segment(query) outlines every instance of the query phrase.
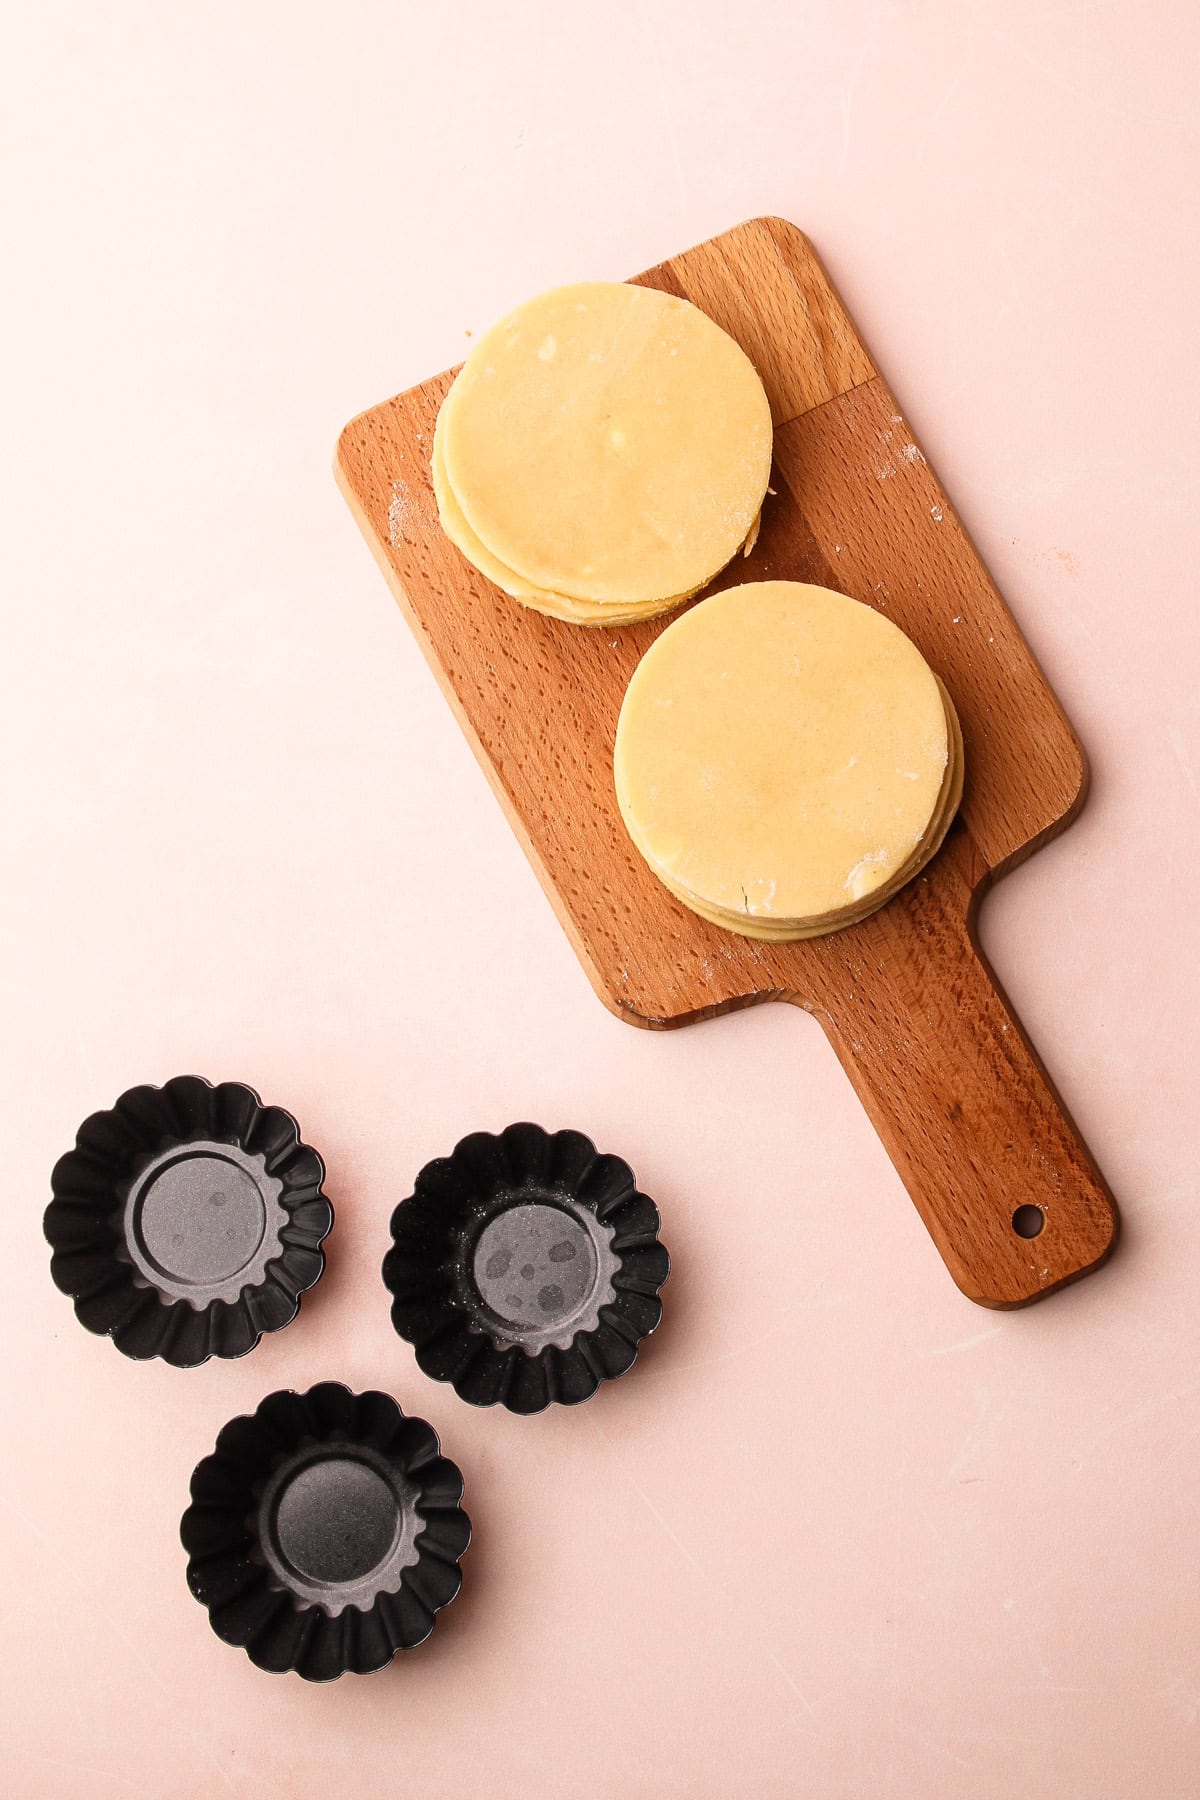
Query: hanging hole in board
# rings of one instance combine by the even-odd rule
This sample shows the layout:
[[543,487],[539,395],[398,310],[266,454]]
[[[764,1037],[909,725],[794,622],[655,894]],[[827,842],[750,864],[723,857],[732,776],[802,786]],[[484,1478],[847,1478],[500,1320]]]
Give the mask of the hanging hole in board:
[[1024,1239],[1032,1239],[1040,1234],[1045,1224],[1045,1214],[1039,1206],[1032,1204],[1022,1204],[1012,1215],[1012,1226],[1017,1235]]

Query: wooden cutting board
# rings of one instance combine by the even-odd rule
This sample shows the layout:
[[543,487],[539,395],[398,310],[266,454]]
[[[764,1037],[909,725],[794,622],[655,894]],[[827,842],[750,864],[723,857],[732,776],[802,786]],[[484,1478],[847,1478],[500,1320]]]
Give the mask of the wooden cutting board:
[[693,301],[743,345],[765,381],[775,421],[775,466],[757,547],[712,585],[778,577],[829,585],[881,610],[914,639],[955,698],[966,742],[966,785],[960,817],[928,871],[867,922],[826,938],[779,946],[747,940],[708,925],[670,897],[635,853],[618,815],[610,772],[615,727],[625,687],[638,660],[668,620],[608,631],[570,626],[521,608],[478,575],[440,532],[429,467],[435,417],[455,371],[444,373],[354,419],[338,440],[335,471],[343,491],[601,999],[626,1021],[668,1028],[766,999],[792,1001],[818,1016],[958,1286],[974,1301],[999,1308],[1023,1305],[1099,1266],[1113,1247],[1117,1213],[1103,1180],[976,945],[974,911],[986,884],[1066,826],[1082,802],[1086,765],[1069,724],[807,239],[786,221],[755,219],[648,271],[637,280]]

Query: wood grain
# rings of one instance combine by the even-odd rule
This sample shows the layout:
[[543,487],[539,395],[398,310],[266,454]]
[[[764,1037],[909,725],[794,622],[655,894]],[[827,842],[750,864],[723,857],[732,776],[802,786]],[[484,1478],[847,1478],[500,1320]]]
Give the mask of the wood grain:
[[[1080,748],[1054,696],[805,236],[782,219],[757,219],[669,261],[637,279],[692,299],[743,345],[764,377],[775,420],[775,469],[758,545],[711,586],[772,577],[822,582],[883,610],[917,642],[956,700],[967,749],[962,813],[929,870],[872,919],[830,937],[782,946],[746,940],[707,924],[676,902],[643,865],[620,823],[610,763],[617,715],[633,667],[667,621],[609,630],[577,628],[522,609],[477,575],[441,533],[428,469],[434,422],[452,370],[354,419],[338,440],[337,479],[600,997],[634,1024],[665,1029],[765,999],[788,999],[818,1015],[958,1286],[981,1305],[1021,1306],[1099,1266],[1113,1245],[1117,1218],[1110,1194],[977,949],[973,918],[984,885],[1065,825],[1081,803],[1086,773]],[[1013,1213],[1024,1204],[1041,1208],[1045,1228],[1030,1240],[1013,1230]]]

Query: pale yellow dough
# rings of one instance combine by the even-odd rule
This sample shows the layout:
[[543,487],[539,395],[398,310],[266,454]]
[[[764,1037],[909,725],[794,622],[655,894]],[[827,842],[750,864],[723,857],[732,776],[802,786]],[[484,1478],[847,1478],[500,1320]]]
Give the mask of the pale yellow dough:
[[755,525],[767,487],[772,451],[771,411],[760,379],[739,345],[690,303],[655,290],[617,283],[586,283],[551,291],[519,307],[480,339],[443,404],[438,423],[435,481],[446,530],[486,574],[481,550],[507,578],[490,577],[528,603],[592,622],[591,608],[604,609],[594,622],[615,622],[667,609],[703,586],[737,553]]
[[941,803],[936,815],[917,850],[900,871],[861,903],[824,919],[797,923],[780,923],[748,918],[744,913],[721,912],[705,905],[660,874],[659,879],[683,904],[713,924],[759,941],[789,941],[823,936],[864,920],[882,908],[898,891],[921,872],[940,847],[959,808],[963,785],[962,735],[957,716],[947,697],[953,741]]
[[952,701],[913,643],[881,614],[833,591],[796,582],[746,584],[708,599],[669,627],[649,650],[632,678],[619,719],[614,758],[616,797],[633,842],[668,889],[700,915],[744,935],[779,939],[817,935],[863,919],[920,871],[943,839],[962,796],[961,738]]
[[439,412],[431,461],[434,490],[442,529],[463,554],[487,579],[528,607],[572,623],[594,626],[615,626],[638,622],[680,606],[691,594],[674,596],[636,608],[574,600],[533,586],[504,565],[476,537],[465,518],[445,474],[441,436],[442,416]]

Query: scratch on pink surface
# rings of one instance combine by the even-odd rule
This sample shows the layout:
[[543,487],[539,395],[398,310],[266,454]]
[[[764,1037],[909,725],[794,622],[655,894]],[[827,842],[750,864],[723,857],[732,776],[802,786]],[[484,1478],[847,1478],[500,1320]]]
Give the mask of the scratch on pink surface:
[[952,73],[937,104],[924,121],[922,143],[932,135],[975,60],[975,34],[973,21],[967,20],[967,42],[964,56]]
[[864,35],[861,48],[853,64],[841,97],[842,138],[837,173],[844,174],[848,162],[854,102],[866,59],[875,47],[880,24],[886,7],[881,4],[873,13],[869,27]]
[[920,1734],[910,1729],[905,1729],[903,1734],[919,1745],[928,1749],[959,1766],[965,1768],[974,1767],[971,1762],[946,1746],[926,1735]]
[[[110,1614],[106,1617],[106,1630],[125,1646],[170,1707],[175,1706],[176,1696],[153,1662],[130,1634]],[[0,1504],[36,1538],[55,1547],[50,1537],[7,1496],[0,1496]],[[232,1786],[232,1777],[210,1746],[201,1739],[199,1746],[201,1753],[216,1771],[226,1787]],[[114,1771],[38,1756],[33,1759],[57,1767],[76,1769],[92,1775],[112,1776]],[[124,1777],[117,1775],[117,1779],[128,1785]],[[34,1755],[26,1750],[25,1755]]]
[[947,1481],[952,1480],[963,1467],[978,1441],[980,1434],[992,1413],[990,1389],[978,1389],[975,1396],[977,1415],[972,1425],[968,1428],[958,1452],[945,1477]]
[[1050,63],[1036,56],[993,26],[989,26],[989,34],[995,42],[1011,52],[1021,61],[1069,94],[1074,99],[1112,119],[1123,129],[1128,129],[1131,121],[1136,120],[1142,125],[1172,132],[1184,132],[1190,129],[1191,121],[1188,117],[1174,118],[1158,109],[1135,108],[1124,93],[1119,105],[1108,104],[1094,88],[1073,81]]
[[1200,1692],[1190,1684],[1184,1676],[1176,1675],[1163,1687],[1156,1691],[1156,1696],[1165,1700],[1181,1718],[1186,1728],[1191,1728],[1200,1714]]
[[893,1517],[891,1592],[887,1621],[891,1632],[891,1665],[888,1678],[889,1717],[888,1722],[888,1752],[886,1798],[891,1800],[895,1790],[896,1763],[895,1746],[900,1733],[899,1718],[900,1635],[899,1610],[901,1551],[901,1521],[904,1509],[899,1502],[907,1470],[907,1459],[899,1467]]
[[46,1532],[37,1525],[7,1496],[0,1496],[0,1502],[17,1521],[23,1526],[34,1536],[42,1542],[53,1546],[53,1541]]
[[787,1318],[770,1329],[738,1343],[734,1348],[710,1356],[672,1365],[670,1373],[675,1374],[697,1370],[737,1361],[784,1335],[799,1314],[828,1310],[846,1305],[846,1296],[838,1296],[802,1303],[797,1301],[791,1305]]
[[921,1359],[950,1354],[969,1349],[1000,1335],[1003,1327],[997,1326],[953,1343],[920,1353]]
[[[593,1428],[606,1447],[622,1478],[694,1572],[711,1584],[713,1578],[668,1523],[650,1497],[615,1455],[615,1446],[597,1419],[592,1419]],[[811,1716],[816,1717],[814,1708],[774,1652],[768,1652],[770,1660],[774,1663],[789,1689],[799,1698]],[[712,1583],[731,1598],[731,1591],[724,1583]]]
[[801,1702],[811,1717],[816,1718],[815,1709],[807,1697],[800,1689],[777,1655],[773,1651],[768,1653],[770,1659],[776,1666],[787,1685]]
[[652,9],[645,4],[645,0],[637,0],[643,34],[648,48],[657,86],[662,102],[662,116],[666,127],[669,147],[675,172],[680,211],[687,213],[687,191],[670,94],[664,80],[662,60],[653,24]]
[[1141,1403],[1129,1411],[1111,1417],[1103,1427],[1093,1435],[1088,1448],[1092,1450],[1115,1433],[1122,1431],[1129,1426],[1150,1419],[1192,1397],[1200,1392],[1200,1382],[1193,1381]]
[[[139,1791],[127,1777],[110,1767],[68,1760],[38,1753],[22,1747],[19,1754],[27,1762],[46,1768],[80,1773],[91,1778],[118,1783],[123,1792],[135,1794]],[[0,1750],[8,1751],[11,1746],[7,1742],[0,1745]]]
[[1168,730],[1168,739],[1173,753],[1178,763],[1193,797],[1200,798],[1196,775],[1192,765],[1187,746],[1177,726],[1170,726]]
[[594,1418],[592,1422],[595,1431],[612,1455],[622,1477],[650,1513],[669,1540],[697,1573],[704,1576],[706,1572],[693,1554],[668,1524],[652,1501],[625,1467],[616,1459],[612,1440]]

